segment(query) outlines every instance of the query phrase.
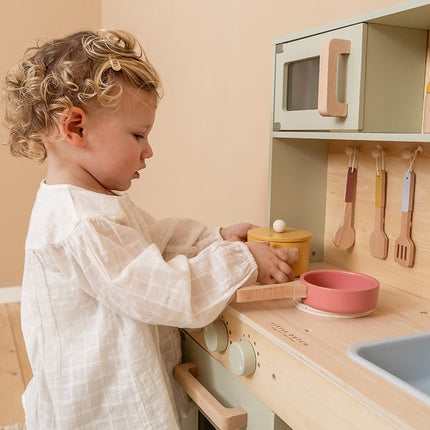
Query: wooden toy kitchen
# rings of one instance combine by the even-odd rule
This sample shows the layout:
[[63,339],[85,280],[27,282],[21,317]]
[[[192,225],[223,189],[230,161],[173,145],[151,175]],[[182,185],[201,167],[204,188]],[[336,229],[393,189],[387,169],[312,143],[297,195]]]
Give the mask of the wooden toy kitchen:
[[[429,1],[410,1],[350,19],[275,40],[273,44],[273,76],[269,224],[278,219],[284,219],[289,226],[312,232],[309,270],[332,268],[369,275],[380,282],[377,306],[365,315],[327,315],[307,308],[294,299],[268,300],[245,303],[233,302],[211,326],[198,331],[184,330],[184,361],[198,362],[196,366],[185,363],[175,374],[216,428],[292,429],[430,429],[430,392],[419,397],[350,357],[351,346],[366,342],[430,332],[430,96]],[[207,389],[224,401],[224,406],[214,406],[211,394],[194,394],[195,377],[190,383],[188,375],[198,368],[199,378],[211,382],[211,377],[201,372],[199,362],[202,352],[225,370],[228,377],[254,394],[271,411],[270,424],[255,424],[252,410],[227,398],[222,386]],[[430,340],[428,336],[424,347],[429,354]],[[196,344],[200,352],[193,354]]]

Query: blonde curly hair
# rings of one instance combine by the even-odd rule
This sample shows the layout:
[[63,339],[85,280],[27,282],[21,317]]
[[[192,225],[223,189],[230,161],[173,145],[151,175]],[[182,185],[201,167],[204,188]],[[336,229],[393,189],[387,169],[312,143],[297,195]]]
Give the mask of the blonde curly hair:
[[71,107],[76,106],[83,108],[92,100],[103,106],[117,106],[123,90],[122,82],[135,88],[154,93],[158,102],[161,95],[161,82],[158,74],[147,58],[136,38],[128,32],[117,30],[101,30],[96,32],[88,31],[81,31],[62,38],[49,41],[40,46],[33,47],[27,50],[23,60],[12,70],[7,73],[5,88],[6,108],[4,121],[6,126],[10,131],[8,143],[12,154],[44,162],[47,156],[44,141],[55,128],[60,118],[66,116]]

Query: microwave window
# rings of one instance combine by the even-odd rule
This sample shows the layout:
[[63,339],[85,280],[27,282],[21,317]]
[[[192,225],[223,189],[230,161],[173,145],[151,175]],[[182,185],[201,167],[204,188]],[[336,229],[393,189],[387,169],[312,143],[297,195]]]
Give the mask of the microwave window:
[[318,107],[318,96],[319,68],[320,58],[318,57],[287,63],[284,71],[287,82],[286,83],[286,99],[283,108],[289,111],[306,110],[316,110]]
[[216,429],[210,422],[201,412],[199,409],[198,414],[198,425],[197,429],[200,430],[216,430]]

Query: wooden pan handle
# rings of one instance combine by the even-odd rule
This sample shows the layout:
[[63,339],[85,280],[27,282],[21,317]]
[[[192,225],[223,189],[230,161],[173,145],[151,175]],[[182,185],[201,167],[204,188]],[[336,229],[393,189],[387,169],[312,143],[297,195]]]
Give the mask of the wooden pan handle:
[[337,75],[338,59],[341,54],[350,54],[350,48],[351,44],[350,40],[338,39],[331,39],[323,42],[321,49],[320,58],[319,92],[318,97],[318,111],[322,116],[337,117],[347,117],[348,105],[337,100],[336,92],[337,84]]
[[291,282],[285,283],[265,285],[255,285],[239,288],[236,292],[235,301],[239,303],[279,299],[292,298],[303,298],[307,297],[307,287],[298,280],[296,280]]
[[209,419],[213,422],[215,426],[221,430],[234,430],[240,428],[245,428],[247,425],[247,412],[242,408],[227,408],[220,404],[216,398],[196,379],[198,368],[196,363],[188,362],[174,366],[174,378],[184,390],[198,406]]

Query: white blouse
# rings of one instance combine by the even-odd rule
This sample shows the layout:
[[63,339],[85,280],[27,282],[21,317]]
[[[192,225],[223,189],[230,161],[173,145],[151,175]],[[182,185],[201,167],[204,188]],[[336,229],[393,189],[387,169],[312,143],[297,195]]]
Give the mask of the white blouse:
[[133,204],[127,195],[110,196],[67,185],[47,185],[42,182],[32,213],[26,244],[24,277],[22,292],[22,328],[34,376],[23,395],[27,428],[31,430],[126,429],[174,430],[179,428],[179,413],[185,404],[185,396],[173,380],[172,369],[181,360],[179,331],[175,327],[202,327],[214,320],[225,308],[237,288],[254,283],[257,276],[257,266],[246,245],[240,242],[223,241],[218,230],[209,229],[197,222],[184,219],[168,219],[157,221]]

